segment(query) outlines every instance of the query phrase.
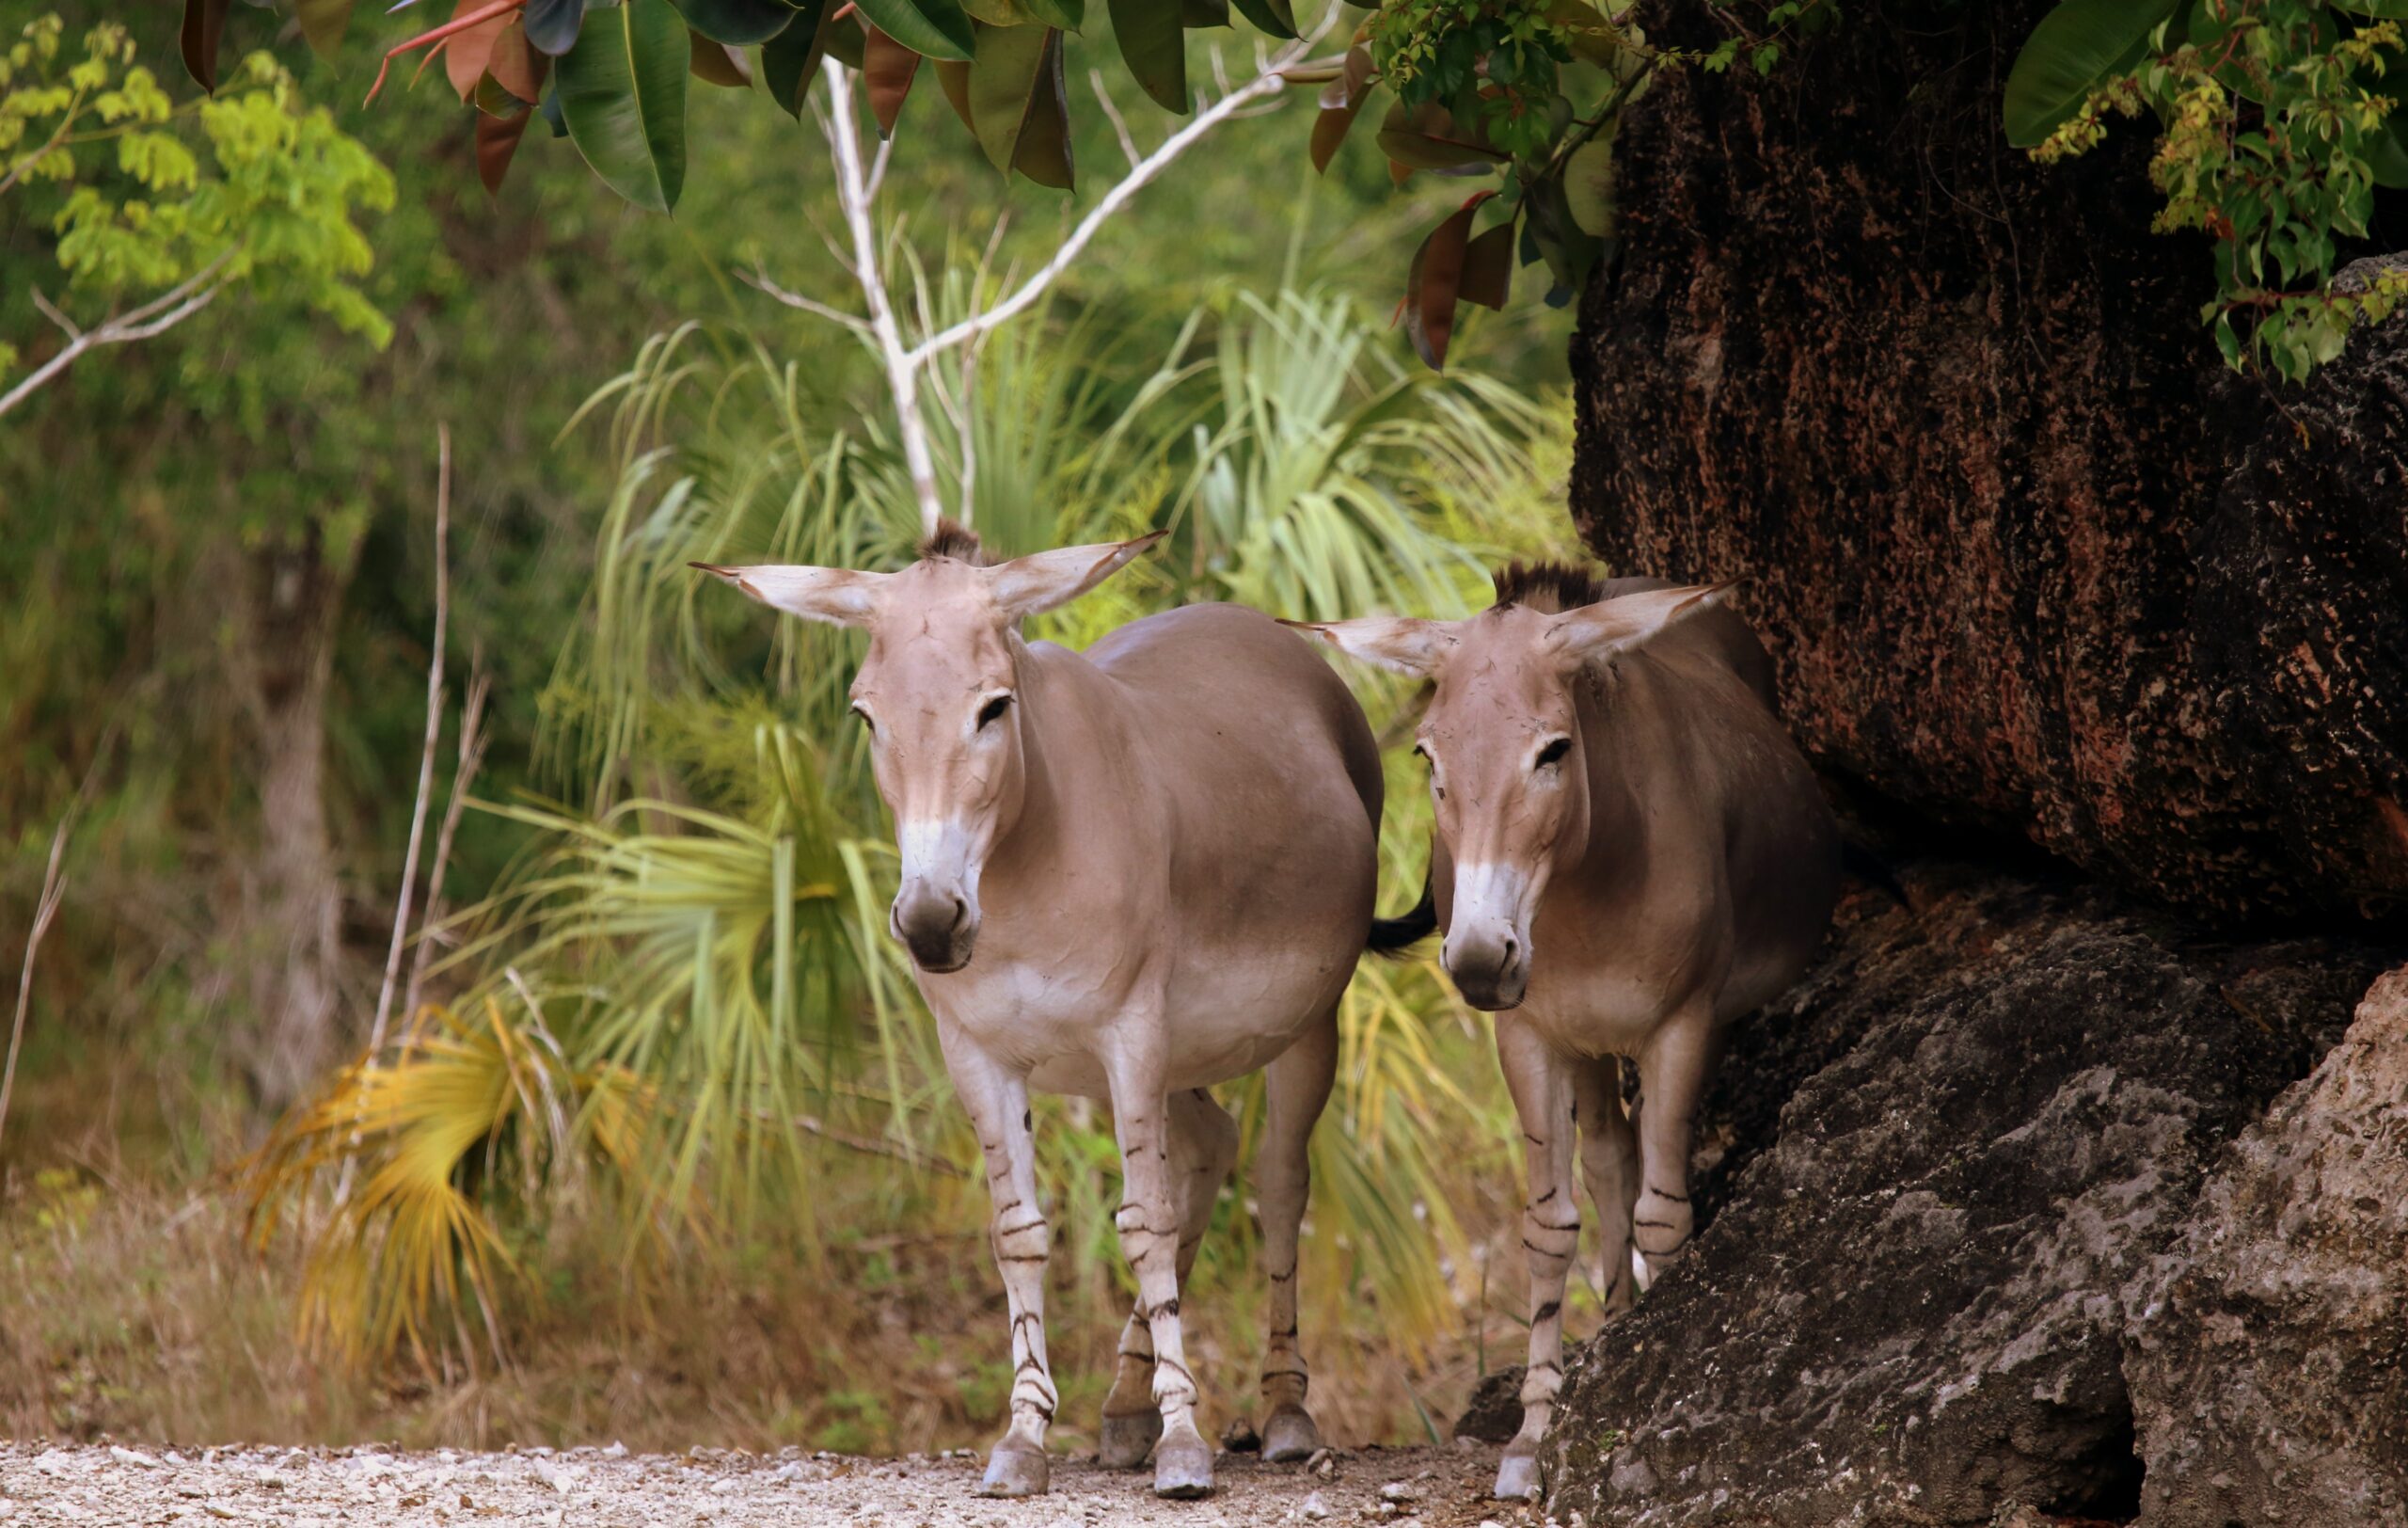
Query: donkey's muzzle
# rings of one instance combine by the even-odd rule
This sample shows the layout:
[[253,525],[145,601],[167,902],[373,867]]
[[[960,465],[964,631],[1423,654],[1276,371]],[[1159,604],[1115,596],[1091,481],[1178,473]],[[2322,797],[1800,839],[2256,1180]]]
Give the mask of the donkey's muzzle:
[[893,930],[920,969],[936,975],[961,970],[971,960],[978,925],[965,899],[956,892],[944,891],[924,884],[907,885],[892,906],[891,918]]
[[1500,931],[1493,934],[1467,932],[1449,935],[1443,952],[1443,962],[1465,1001],[1477,1010],[1496,1011],[1518,1008],[1526,993],[1529,969],[1529,946],[1510,931]]

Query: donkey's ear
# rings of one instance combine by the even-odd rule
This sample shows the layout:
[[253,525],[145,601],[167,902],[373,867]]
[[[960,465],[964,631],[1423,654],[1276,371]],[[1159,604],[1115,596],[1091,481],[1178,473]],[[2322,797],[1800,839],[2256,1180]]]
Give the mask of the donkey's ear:
[[1450,623],[1424,618],[1373,616],[1326,623],[1281,622],[1286,626],[1326,642],[1353,657],[1402,674],[1424,677],[1432,676],[1457,641]]
[[1168,532],[1157,531],[1126,542],[1095,544],[1054,549],[1021,557],[984,570],[990,592],[1007,618],[1017,619],[1056,608],[1085,593],[1163,539]]
[[1720,605],[1741,581],[1734,580],[1712,584],[1685,586],[1625,595],[1566,612],[1551,620],[1545,640],[1560,653],[1576,662],[1601,661],[1623,650],[1646,643]]
[[764,565],[742,566],[721,566],[695,563],[689,565],[722,579],[758,601],[799,616],[844,626],[866,627],[873,618],[879,587],[892,575],[809,565]]

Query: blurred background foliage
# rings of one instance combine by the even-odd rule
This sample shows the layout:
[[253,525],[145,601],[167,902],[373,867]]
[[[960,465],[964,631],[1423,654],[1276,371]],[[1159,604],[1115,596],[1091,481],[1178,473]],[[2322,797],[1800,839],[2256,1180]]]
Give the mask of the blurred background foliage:
[[[79,798],[62,914],[42,948],[0,1150],[0,1428],[16,1435],[706,1442],[892,1450],[985,1441],[1010,1381],[974,1159],[908,979],[883,936],[887,831],[841,706],[851,640],[709,596],[683,564],[741,555],[895,566],[918,533],[879,375],[853,337],[741,285],[748,269],[841,306],[849,291],[819,242],[838,222],[823,148],[807,124],[698,90],[689,130],[713,152],[669,220],[626,207],[567,155],[527,156],[499,205],[477,189],[472,129],[436,78],[360,110],[374,51],[364,36],[322,62],[288,25],[269,63],[393,178],[391,209],[358,212],[376,259],[355,285],[392,331],[381,348],[322,305],[233,294],[159,338],[88,355],[0,424],[0,938],[16,960],[57,822]],[[1443,188],[1399,196],[1370,155],[1315,176],[1297,150],[1307,105],[1229,125],[1142,194],[1033,314],[982,348],[970,406],[934,422],[948,465],[974,444],[978,528],[1006,551],[1170,527],[1165,548],[1041,633],[1071,644],[1181,600],[1233,597],[1292,616],[1463,607],[1495,556],[1551,549],[1570,444],[1560,318],[1536,305],[1465,319],[1446,378],[1420,370],[1387,320],[1388,250],[1456,199]],[[1347,1440],[1416,1438],[1459,1403],[1489,1348],[1516,1349],[1511,1208],[1486,1202],[1512,1160],[1487,1038],[1424,963],[1367,967],[1349,998],[1340,1088],[1318,1137],[1307,1336],[1324,1427]],[[484,761],[452,852],[420,1006],[363,1054],[416,796],[433,612],[436,423],[452,431],[449,693],[488,677]],[[1003,183],[961,135],[932,135],[891,168],[892,252],[932,313],[960,310],[982,260],[1027,269],[1098,194]],[[1091,1426],[1128,1291],[1108,1225],[1117,1171],[1107,1120],[1057,1104],[1040,1128],[1058,1231],[1052,1309],[1070,1440]],[[1230,1192],[1196,1279],[1208,1395],[1228,1415],[1250,1406],[1262,1322],[1244,1183]],[[34,365],[55,341],[32,294],[66,298],[56,220],[71,183],[29,180],[0,196],[0,337]],[[1420,777],[1392,748],[1383,900],[1402,907],[1418,888],[1428,824]],[[171,14],[129,19],[135,55],[182,103]],[[1078,153],[1117,163],[1110,123],[1082,120]],[[1386,741],[1410,695],[1363,690]],[[453,784],[452,714],[436,773],[437,810]],[[60,8],[71,47],[101,11]],[[1135,86],[1110,81],[1144,137]]]

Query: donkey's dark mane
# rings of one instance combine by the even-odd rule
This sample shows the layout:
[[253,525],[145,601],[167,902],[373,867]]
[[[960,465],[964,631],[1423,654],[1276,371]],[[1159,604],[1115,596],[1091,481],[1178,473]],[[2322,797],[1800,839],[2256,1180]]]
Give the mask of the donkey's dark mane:
[[1605,597],[1604,577],[1592,567],[1549,561],[1530,563],[1515,560],[1493,574],[1496,608],[1520,606],[1541,613],[1559,613],[1593,604]]
[[990,566],[990,560],[977,533],[947,517],[941,517],[935,530],[919,544],[916,554],[923,559],[951,559],[967,563],[974,566]]

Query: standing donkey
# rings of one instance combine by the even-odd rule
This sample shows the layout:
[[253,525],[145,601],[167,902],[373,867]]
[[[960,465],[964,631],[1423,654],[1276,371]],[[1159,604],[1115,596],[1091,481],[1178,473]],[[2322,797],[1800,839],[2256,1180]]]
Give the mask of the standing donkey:
[[[1436,827],[1432,870],[1446,965],[1468,1003],[1496,1012],[1497,1046],[1526,1138],[1531,1316],[1522,1426],[1500,1463],[1496,1496],[1520,1499],[1537,1486],[1537,1455],[1561,1380],[1561,1302],[1580,1224],[1572,1178],[1576,1121],[1581,1168],[1604,1228],[1608,1314],[1620,1313],[1686,1244],[1693,1228],[1687,1172],[1693,1117],[1716,1065],[1725,1027],[1790,986],[1816,951],[1836,899],[1843,862],[1838,830],[1811,772],[1774,714],[1768,661],[1748,626],[1719,603],[1731,585],[1677,588],[1651,579],[1601,580],[1576,568],[1515,565],[1497,577],[1495,606],[1462,622],[1374,617],[1307,627],[1353,656],[1435,682],[1417,744],[1429,762]],[[1641,1082],[1635,1129],[1624,1107],[1618,1057],[1635,1058]]]
[[983,1489],[999,1497],[1042,1494],[1050,1479],[1045,1437],[1056,1405],[1041,1312],[1049,1231],[1038,1198],[1029,1089],[1109,1101],[1126,1185],[1116,1225],[1140,1286],[1104,1410],[1101,1455],[1107,1466],[1136,1468],[1151,1449],[1160,1496],[1200,1497],[1212,1489],[1212,1453],[1194,1420],[1197,1392],[1183,1351],[1180,1292],[1236,1153],[1237,1126],[1204,1090],[1259,1068],[1269,1095],[1257,1182],[1270,1277],[1264,1455],[1300,1460],[1319,1447],[1297,1337],[1296,1249],[1307,1186],[1307,1141],[1331,1090],[1338,1050],[1337,1006],[1361,951],[1407,945],[1432,925],[1372,919],[1382,777],[1374,739],[1351,693],[1306,643],[1259,613],[1228,605],[1191,606],[1133,622],[1081,654],[1020,635],[1019,622],[1085,594],[1161,538],[1066,549],[989,565],[974,534],[948,523],[921,549],[921,560],[893,575],[808,566],[705,567],[757,599],[793,614],[867,629],[868,653],[851,687],[852,708],[869,728],[876,783],[895,820],[901,868],[891,930],[909,949],[952,1077],[982,1144],[992,1202],[991,1243],[1006,1289],[1015,1375],[1009,1428],[991,1452]]

